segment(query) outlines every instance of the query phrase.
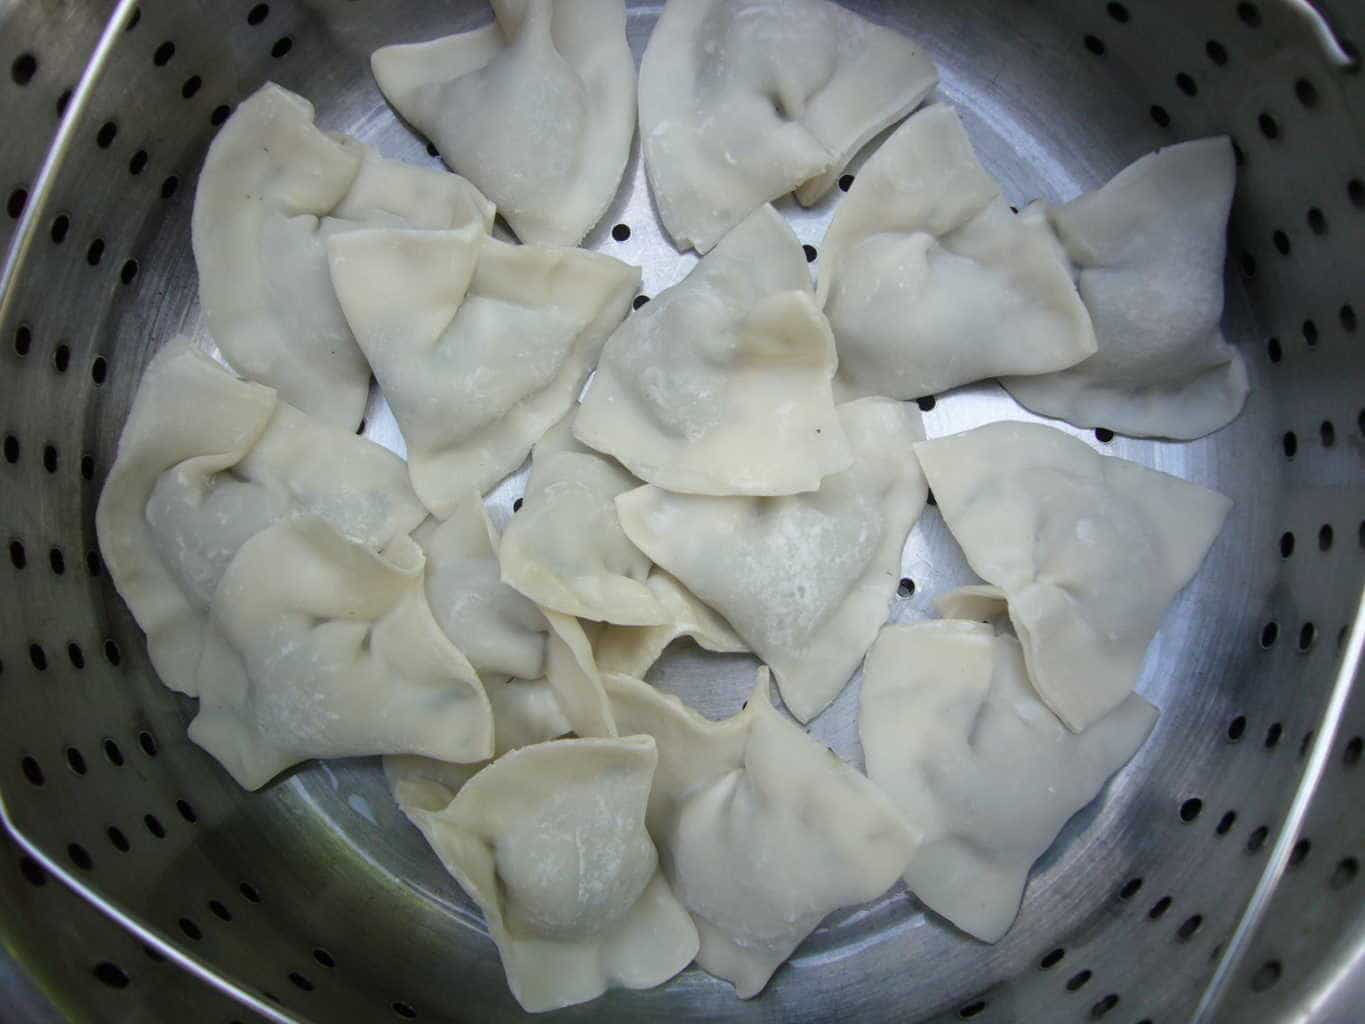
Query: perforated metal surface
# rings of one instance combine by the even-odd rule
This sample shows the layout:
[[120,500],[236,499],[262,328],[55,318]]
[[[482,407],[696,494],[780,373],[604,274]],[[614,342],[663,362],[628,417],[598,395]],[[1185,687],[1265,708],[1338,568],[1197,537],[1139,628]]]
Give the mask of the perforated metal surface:
[[[1220,488],[1238,504],[1203,573],[1170,613],[1140,687],[1164,713],[1149,744],[1036,867],[1017,927],[996,947],[973,942],[921,909],[903,890],[829,921],[753,1003],[695,969],[658,991],[618,994],[561,1014],[565,1019],[1054,1020],[1178,1021],[1190,1017],[1265,867],[1320,723],[1365,571],[1365,375],[1356,309],[1365,314],[1365,93],[1359,73],[1333,65],[1316,24],[1289,2],[893,0],[849,4],[918,37],[942,68],[940,97],[959,105],[980,155],[1014,201],[1071,198],[1155,146],[1228,131],[1242,154],[1231,241],[1227,331],[1247,357],[1255,390],[1244,416],[1217,436],[1183,445],[1083,434],[1095,447]],[[65,868],[178,944],[297,1014],[320,1020],[494,1020],[520,1016],[477,915],[392,806],[374,762],[313,765],[256,795],[244,794],[183,735],[193,707],[154,680],[139,633],[94,555],[94,504],[141,370],[160,343],[181,330],[209,344],[197,302],[188,231],[195,174],[218,123],[267,77],[312,98],[324,127],[348,131],[414,163],[435,161],[387,109],[367,73],[369,51],[382,43],[431,37],[487,20],[483,4],[400,0],[150,3],[120,35],[84,110],[72,110],[72,144],[41,209],[26,200],[58,121],[58,100],[77,80],[114,5],[100,0],[31,0],[0,5],[0,108],[10,135],[0,154],[6,246],[27,206],[38,222],[0,321],[0,702],[0,791],[16,825]],[[1228,990],[1225,1018],[1348,1020],[1359,1005],[1365,815],[1361,799],[1365,697],[1350,703],[1279,891]],[[251,1015],[170,963],[158,963],[11,845],[1,864],[4,1008],[20,1019],[247,1020]],[[587,244],[645,266],[644,294],[657,294],[692,265],[662,239],[635,159],[616,204]],[[931,508],[907,546],[897,619],[928,616],[933,597],[968,574],[941,520]],[[680,652],[651,676],[715,716],[739,706],[752,663]],[[924,417],[931,437],[1020,411],[992,384],[940,395]],[[811,730],[856,763],[856,683]],[[840,192],[811,212],[784,205],[802,240],[817,248]],[[630,38],[640,53],[659,4],[631,4]],[[369,436],[396,445],[392,420],[376,396],[366,421]],[[1342,6],[1333,22],[1341,39],[1365,36],[1365,15]],[[519,480],[495,493],[499,515],[509,515]]]

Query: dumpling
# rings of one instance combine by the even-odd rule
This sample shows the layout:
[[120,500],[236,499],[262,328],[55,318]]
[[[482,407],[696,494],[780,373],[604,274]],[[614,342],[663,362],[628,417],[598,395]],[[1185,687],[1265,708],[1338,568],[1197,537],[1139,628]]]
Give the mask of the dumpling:
[[810,205],[827,193],[855,153],[881,131],[917,107],[938,81],[934,65],[910,39],[824,0],[669,0],[652,34],[640,70],[640,130],[647,173],[662,222],[678,246],[706,252],[755,208],[794,190],[802,204]]
[[281,771],[305,759],[407,752],[459,763],[492,757],[494,725],[488,697],[473,667],[441,631],[428,606],[423,585],[424,556],[410,537],[398,537],[382,554],[349,540],[320,518],[300,517],[277,523],[248,540],[234,556],[214,596],[211,611],[214,629],[208,633],[197,675],[200,709],[189,727],[189,737],[215,757],[247,789],[257,789]]
[[[554,690],[544,681],[511,680],[506,681],[483,679],[494,721],[494,757],[500,757],[509,751],[559,738],[573,730],[562,712]],[[413,807],[434,811],[443,809],[465,783],[491,762],[453,763],[415,755],[389,755],[382,758],[385,775],[398,803],[406,810]]]
[[[525,703],[499,705],[499,698],[544,696],[554,703],[553,722],[565,725],[551,737],[572,730],[582,737],[609,737],[617,735],[593,653],[593,638],[576,617],[541,608],[500,579],[498,542],[476,494],[459,503],[444,523],[427,522],[414,536],[428,556],[425,587],[434,615],[449,638],[467,655],[488,689],[499,734],[506,728],[521,737],[537,732],[525,725],[528,711],[541,718],[539,706],[527,707]],[[510,683],[500,689],[492,686],[508,677],[536,682]],[[566,429],[556,428],[551,434],[572,441]],[[548,435],[543,443],[553,447],[556,440]],[[614,521],[615,511],[608,498],[607,506]]]
[[314,109],[307,100],[269,83],[243,102],[220,130],[209,151],[196,189],[192,233],[202,301],[211,333],[232,366],[246,376],[278,389],[283,400],[331,425],[353,431],[363,415],[371,372],[338,306],[328,273],[325,238],[361,223],[402,224],[420,228],[491,227],[494,208],[472,185],[455,175],[391,162],[354,140],[321,132],[313,123]]
[[702,649],[718,653],[747,653],[748,648],[729,624],[685,589],[673,576],[655,566],[645,581],[669,617],[664,625],[634,627],[610,625],[600,631],[593,645],[596,664],[601,671],[642,678],[670,644],[682,637],[692,638]]
[[511,750],[561,737],[573,731],[552,688],[543,679],[533,680],[512,679],[505,682],[490,681],[485,684],[494,720],[494,755],[499,756]]
[[918,412],[888,399],[865,399],[838,407],[855,458],[851,468],[826,478],[817,492],[776,498],[712,497],[673,494],[649,485],[618,497],[617,506],[626,536],[700,600],[720,614],[758,657],[772,668],[786,706],[803,723],[814,717],[843,689],[885,621],[897,586],[904,542],[927,497],[926,484],[910,449],[923,435]]
[[384,47],[372,55],[371,66],[383,94],[405,119],[431,138],[447,162],[489,195],[518,237],[528,243],[576,245],[605,213],[622,179],[636,125],[635,65],[625,35],[626,17],[624,0],[492,0],[496,24],[425,43]]
[[595,658],[592,642],[599,625],[590,622],[587,630],[578,618],[546,609],[543,612],[550,626],[546,658],[546,681],[555,694],[566,719],[579,737],[616,737],[618,733]]
[[638,487],[639,482],[612,460],[582,447],[571,437],[567,416],[536,445],[523,505],[504,530],[500,551],[503,581],[545,609],[590,620],[632,625],[657,625],[667,622],[668,615],[646,583],[652,562],[627,537],[621,527],[614,502],[615,496]]
[[915,451],[945,521],[977,574],[1002,591],[1034,686],[1045,704],[1073,731],[1082,732],[1121,704],[1134,688],[1149,645],[1169,604],[1197,571],[1232,506],[1230,500],[1216,492],[1125,460],[1099,455],[1083,442],[1053,428],[1029,423],[1000,422],[915,445]]
[[490,238],[473,226],[458,231],[358,230],[334,236],[327,241],[332,277],[341,306],[390,404],[406,441],[413,487],[433,514],[443,518],[471,488],[482,493],[521,464],[537,439],[572,408],[605,339],[625,316],[640,282],[640,270],[603,255],[576,249],[510,245]]
[[624,676],[606,676],[608,692],[623,734],[650,734],[658,744],[658,764],[649,798],[648,828],[658,847],[663,870],[700,931],[699,966],[732,983],[741,999],[755,996],[807,935],[833,910],[873,899],[894,883],[912,857],[919,837],[875,786],[771,707],[765,667],[744,710],[726,721],[712,722],[646,684]]
[[987,585],[965,585],[943,594],[934,601],[935,610],[945,619],[959,619],[982,623],[990,623],[1008,615],[1008,604],[1004,591],[998,587]]
[[1238,416],[1250,391],[1245,363],[1221,332],[1227,223],[1237,175],[1230,140],[1221,136],[1171,146],[1138,160],[1101,188],[1046,213],[1075,267],[1080,293],[1093,319],[1100,351],[1073,368],[1045,376],[1004,379],[1003,383],[1017,400],[1033,411],[1086,427],[1103,427],[1134,436],[1194,439],[1220,429]]
[[446,521],[428,520],[412,535],[427,556],[425,590],[435,618],[451,641],[465,654],[482,678],[501,675],[524,680],[538,679],[544,674],[547,622],[534,603],[501,581],[497,539],[479,496],[471,492],[453,508]]
[[465,763],[446,762],[415,755],[386,755],[381,760],[386,779],[398,805],[411,820],[415,811],[437,812],[445,808],[459,790],[492,761]]
[[815,490],[825,475],[847,469],[852,457],[835,411],[831,383],[837,362],[833,334],[813,300],[808,267],[800,244],[781,216],[766,203],[730,232],[684,280],[629,317],[606,343],[591,387],[573,423],[574,434],[588,446],[611,454],[641,479],[672,491],[689,493],[777,495]]
[[537,1013],[584,1002],[613,987],[649,988],[667,981],[691,962],[698,950],[698,932],[658,868],[659,858],[644,821],[658,756],[651,736],[633,736],[619,739],[569,739],[530,746],[505,755],[464,784],[445,807],[436,807],[440,782],[409,790],[404,809],[459,884],[480,905],[500,954],[510,989],[525,1010]]
[[997,184],[980,165],[956,112],[939,104],[912,115],[868,160],[834,215],[823,244],[818,295],[833,328],[838,347],[839,383],[843,396],[883,395],[910,400],[1004,373],[1038,373],[1066,368],[1097,352],[1091,320],[1072,281],[1069,263],[1041,212],[1012,213]]
[[377,551],[415,528],[426,514],[408,483],[404,462],[387,450],[346,430],[319,423],[279,400],[273,390],[235,377],[180,338],[158,351],[144,373],[119,442],[118,455],[100,497],[95,519],[101,552],[114,584],[145,633],[153,666],[167,687],[192,695],[206,628],[209,604],[230,561],[247,539],[282,518],[302,514],[323,516],[346,535]]
[[924,836],[903,876],[919,900],[964,930],[989,943],[1001,939],[1016,917],[1031,864],[1051,845],[1064,823],[1099,794],[1107,779],[1132,757],[1153,728],[1158,710],[1134,693],[1078,736],[1072,733],[1039,701],[1028,680],[1019,642],[983,624],[946,620],[885,627],[867,656],[860,707],[860,733],[869,776]]

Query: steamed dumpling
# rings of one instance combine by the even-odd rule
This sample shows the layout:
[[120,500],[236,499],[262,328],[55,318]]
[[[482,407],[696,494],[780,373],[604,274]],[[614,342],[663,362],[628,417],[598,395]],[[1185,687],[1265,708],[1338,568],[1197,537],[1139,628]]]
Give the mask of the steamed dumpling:
[[698,932],[659,869],[659,856],[646,828],[646,811],[658,756],[651,736],[633,736],[619,739],[570,739],[524,748],[505,755],[470,779],[442,806],[440,780],[428,779],[396,789],[404,809],[462,888],[479,904],[500,954],[510,989],[524,1009],[536,1013],[587,1001],[614,987],[647,988],[664,983],[691,962],[698,950]]
[[413,529],[425,514],[409,485],[403,462],[387,450],[350,432],[318,422],[279,400],[274,390],[239,379],[179,338],[158,351],[144,373],[119,442],[118,455],[100,497],[96,523],[102,556],[116,587],[147,636],[151,662],[167,687],[193,695],[210,602],[228,565],[246,539],[282,519],[302,514],[322,516],[347,536],[377,551]]
[[[483,679],[494,721],[493,757],[499,757],[513,750],[559,738],[571,732],[572,728],[562,713],[556,693],[543,681]],[[439,810],[445,807],[464,784],[491,762],[453,763],[415,755],[389,755],[382,758],[385,776],[399,804],[406,810],[414,806],[428,810]]]
[[1054,428],[1029,423],[997,422],[959,434],[916,444],[915,451],[944,519],[976,574],[1002,591],[1034,686],[1045,704],[1073,731],[1082,732],[1119,706],[1135,687],[1148,647],[1173,599],[1195,574],[1223,524],[1232,502],[1219,493],[1122,459],[1099,455],[1084,443]]
[[780,215],[766,203],[730,232],[685,279],[630,316],[605,344],[594,381],[573,423],[574,434],[587,445],[614,456],[641,479],[669,490],[688,493],[777,495],[815,490],[824,476],[847,469],[852,457],[835,411],[831,384],[837,360],[830,327],[813,300],[809,273],[800,243]]
[[562,711],[555,693],[543,679],[533,680],[510,679],[504,682],[494,680],[484,683],[494,720],[494,757],[515,749],[561,737],[574,730]]
[[589,623],[586,629],[583,622],[573,616],[545,609],[544,614],[550,626],[546,658],[546,682],[554,692],[565,717],[576,734],[581,737],[616,737],[618,733],[592,646],[593,639],[599,629],[599,624]]
[[640,270],[603,255],[576,249],[508,245],[472,227],[456,231],[360,230],[334,236],[327,242],[332,276],[341,306],[390,404],[406,441],[413,487],[433,514],[443,518],[470,489],[484,493],[522,462],[538,438],[571,409],[605,339],[625,316],[640,281]]
[[1250,389],[1243,359],[1220,332],[1227,223],[1235,185],[1235,160],[1229,139],[1219,136],[1172,146],[1139,159],[1100,189],[1046,213],[1075,267],[1080,293],[1093,319],[1100,351],[1070,369],[1040,377],[1008,378],[1003,382],[1017,400],[1032,411],[1086,427],[1103,427],[1134,436],[1194,439],[1219,429],[1238,417]]
[[613,710],[623,733],[652,735],[658,746],[658,765],[649,797],[648,822],[665,874],[700,931],[699,966],[732,983],[741,999],[758,995],[774,972],[829,912],[880,896],[906,868],[919,837],[875,786],[771,707],[764,668],[744,710],[726,721],[712,722],[646,684],[624,676],[605,677]]
[[502,580],[542,608],[590,620],[628,625],[658,625],[667,621],[667,614],[645,582],[652,563],[622,531],[614,502],[616,496],[639,486],[639,482],[612,460],[583,447],[572,438],[567,417],[548,432],[534,448],[532,467],[522,508],[507,525],[501,543]]
[[235,555],[213,597],[212,622],[196,678],[201,707],[189,728],[190,738],[210,753],[247,789],[258,789],[279,772],[306,759],[407,752],[457,763],[491,758],[494,726],[489,700],[475,670],[442,631],[430,612],[423,587],[424,559],[415,542],[400,536],[381,555],[344,537],[322,518],[300,517],[275,524],[248,540]]
[[667,614],[669,620],[662,625],[633,627],[609,625],[599,632],[593,645],[596,664],[601,671],[642,678],[669,645],[679,638],[688,637],[705,650],[718,653],[746,653],[749,649],[728,623],[684,588],[673,576],[655,566],[645,582]]
[[1069,263],[1041,212],[1013,215],[996,182],[981,168],[957,114],[940,104],[915,113],[868,160],[835,213],[823,243],[819,294],[837,341],[841,393],[849,398],[874,394],[909,400],[1001,374],[1039,373],[1066,368],[1097,352],[1091,321],[1072,281]]
[[531,473],[522,507],[507,525],[500,546],[503,585],[536,603],[551,622],[552,681],[590,735],[609,735],[604,699],[600,695],[600,670],[642,676],[669,643],[681,636],[691,636],[710,651],[741,652],[747,649],[729,626],[673,578],[654,566],[623,532],[613,498],[640,485],[637,480],[610,459],[585,447],[570,432],[572,413],[546,433],[534,448]]
[[1107,779],[1131,758],[1153,727],[1158,711],[1134,693],[1078,736],[1070,732],[1039,700],[1029,683],[1019,642],[982,624],[948,620],[885,627],[867,657],[861,698],[860,733],[869,776],[924,836],[904,875],[907,884],[920,900],[964,930],[990,943],[1002,937],[1016,917],[1031,864],[1050,846],[1066,821],[1095,797]]
[[1008,614],[1008,604],[1004,591],[998,587],[987,585],[965,585],[937,597],[934,602],[935,609],[942,618],[966,620],[981,623],[992,623]]
[[827,193],[855,153],[881,131],[914,109],[938,82],[934,65],[911,40],[825,0],[669,0],[651,36],[640,70],[640,128],[647,173],[661,219],[677,245],[706,252],[754,209],[794,190],[802,204],[810,205]]
[[490,196],[517,236],[528,243],[576,245],[604,214],[621,181],[635,128],[636,100],[634,61],[625,37],[625,0],[491,0],[496,22],[486,27],[421,44],[384,47],[372,54],[372,69],[384,95],[406,120],[432,139],[446,161]]
[[328,273],[325,242],[331,235],[361,224],[396,224],[422,228],[491,227],[494,208],[470,183],[454,175],[389,161],[356,141],[322,132],[313,123],[314,109],[307,100],[269,83],[242,103],[220,130],[209,151],[196,188],[192,232],[202,300],[211,333],[232,366],[247,377],[278,389],[283,400],[327,423],[352,431],[363,417],[371,372],[338,306]]
[[727,621],[755,654],[773,669],[785,705],[802,722],[814,717],[844,688],[885,620],[897,585],[904,542],[927,497],[925,481],[910,449],[923,435],[918,413],[890,399],[865,399],[838,407],[855,458],[850,469],[825,478],[817,492],[775,498],[683,496],[648,485],[616,499],[623,529],[636,545]]
[[455,505],[446,521],[428,520],[413,535],[427,556],[425,588],[433,613],[447,636],[466,656],[482,678],[502,675],[524,680],[536,680],[544,674],[547,622],[534,603],[500,580],[498,541],[478,494],[471,493]]

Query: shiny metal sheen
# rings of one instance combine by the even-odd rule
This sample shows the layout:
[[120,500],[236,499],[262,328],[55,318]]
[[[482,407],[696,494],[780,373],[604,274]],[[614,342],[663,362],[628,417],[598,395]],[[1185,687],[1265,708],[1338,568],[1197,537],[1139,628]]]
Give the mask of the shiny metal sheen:
[[[1202,573],[1170,610],[1139,687],[1163,712],[1150,742],[1036,865],[1016,927],[994,947],[973,941],[923,909],[902,889],[826,921],[755,1001],[694,968],[658,991],[621,993],[549,1017],[566,1020],[1181,1021],[1204,1005],[1209,1019],[1353,1022],[1365,1000],[1364,687],[1351,688],[1365,629],[1348,638],[1365,574],[1365,358],[1357,319],[1365,312],[1365,85],[1353,39],[1365,39],[1365,11],[1343,2],[1197,0],[846,0],[849,6],[920,39],[943,72],[937,98],[957,104],[981,157],[1015,203],[1072,198],[1156,146],[1221,131],[1235,137],[1242,157],[1230,245],[1226,331],[1246,355],[1254,389],[1244,416],[1219,434],[1186,445],[1077,434],[1098,449],[1220,488],[1237,504]],[[213,351],[197,300],[188,224],[197,169],[221,117],[268,78],[310,97],[325,128],[347,131],[411,162],[434,163],[423,142],[389,112],[367,70],[373,48],[469,28],[489,18],[482,0],[143,0],[0,0],[0,110],[10,135],[0,154],[0,191],[23,210],[0,220],[0,242],[10,250],[0,326],[0,799],[24,846],[6,843],[0,871],[0,1019],[422,1021],[521,1019],[478,913],[395,809],[374,760],[309,765],[257,794],[244,794],[183,733],[194,706],[155,681],[140,633],[94,558],[94,504],[142,368],[166,338],[183,331]],[[661,235],[636,149],[619,197],[586,244],[643,266],[646,296],[679,280],[693,264]],[[971,576],[935,509],[929,509],[907,544],[894,620],[929,617],[934,596]],[[715,718],[736,711],[751,684],[753,661],[674,649],[650,677]],[[999,418],[1032,419],[991,383],[940,395],[924,415],[931,437]],[[810,731],[859,766],[856,680]],[[801,240],[817,248],[840,191],[812,210],[781,203]],[[143,930],[135,939],[55,882],[63,875]],[[375,393],[364,431],[401,452],[393,416]],[[629,32],[638,57],[661,4],[632,2]],[[494,518],[504,523],[525,479],[518,473],[491,496]],[[255,1016],[221,993],[233,987],[258,1000]],[[208,986],[174,963],[223,978]],[[61,120],[55,105],[81,81]]]

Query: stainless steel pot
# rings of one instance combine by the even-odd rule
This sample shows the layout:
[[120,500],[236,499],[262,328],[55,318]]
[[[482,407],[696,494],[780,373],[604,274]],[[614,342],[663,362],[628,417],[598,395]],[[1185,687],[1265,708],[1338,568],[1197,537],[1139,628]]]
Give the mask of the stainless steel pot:
[[[1222,131],[1236,138],[1241,164],[1230,251],[1226,330],[1246,355],[1255,389],[1243,417],[1215,436],[1183,445],[1076,432],[1101,449],[1218,487],[1238,503],[1203,572],[1170,612],[1140,687],[1164,711],[1151,741],[1036,867],[1017,926],[997,946],[980,945],[931,915],[902,890],[828,921],[753,1002],[694,968],[656,991],[616,994],[557,1015],[566,1020],[1176,1021],[1217,1010],[1225,1020],[1358,1021],[1365,1001],[1364,696],[1349,694],[1365,634],[1356,621],[1365,556],[1365,339],[1365,84],[1352,38],[1365,39],[1365,11],[1355,4],[1277,0],[846,0],[873,19],[901,27],[928,46],[986,164],[1016,201],[1071,198],[1161,144]],[[434,162],[423,143],[389,113],[368,72],[368,54],[381,43],[432,37],[488,19],[480,0],[146,0],[9,0],[0,4],[1,187],[8,201],[0,238],[9,248],[0,303],[0,794],[13,836],[0,865],[0,1005],[17,1019],[483,1021],[520,1017],[477,913],[395,810],[374,762],[311,765],[258,794],[244,794],[184,734],[192,704],[161,688],[148,665],[142,636],[100,568],[93,527],[94,504],[143,365],[170,335],[185,331],[211,347],[198,304],[188,228],[196,173],[217,124],[267,78],[314,99],[322,121],[414,162]],[[636,157],[617,202],[587,244],[643,265],[646,295],[677,281],[691,265],[662,238]],[[968,575],[955,546],[932,508],[908,545],[896,619],[926,616],[932,596]],[[714,715],[734,709],[748,683],[748,661],[672,654],[652,677]],[[931,437],[1021,411],[993,384],[942,395],[924,417]],[[811,730],[856,764],[856,682]],[[817,248],[839,193],[812,211],[785,206],[801,238]],[[638,55],[661,4],[631,3],[630,37]],[[399,447],[392,417],[375,394],[366,432]],[[504,511],[520,489],[514,479],[494,495]]]

